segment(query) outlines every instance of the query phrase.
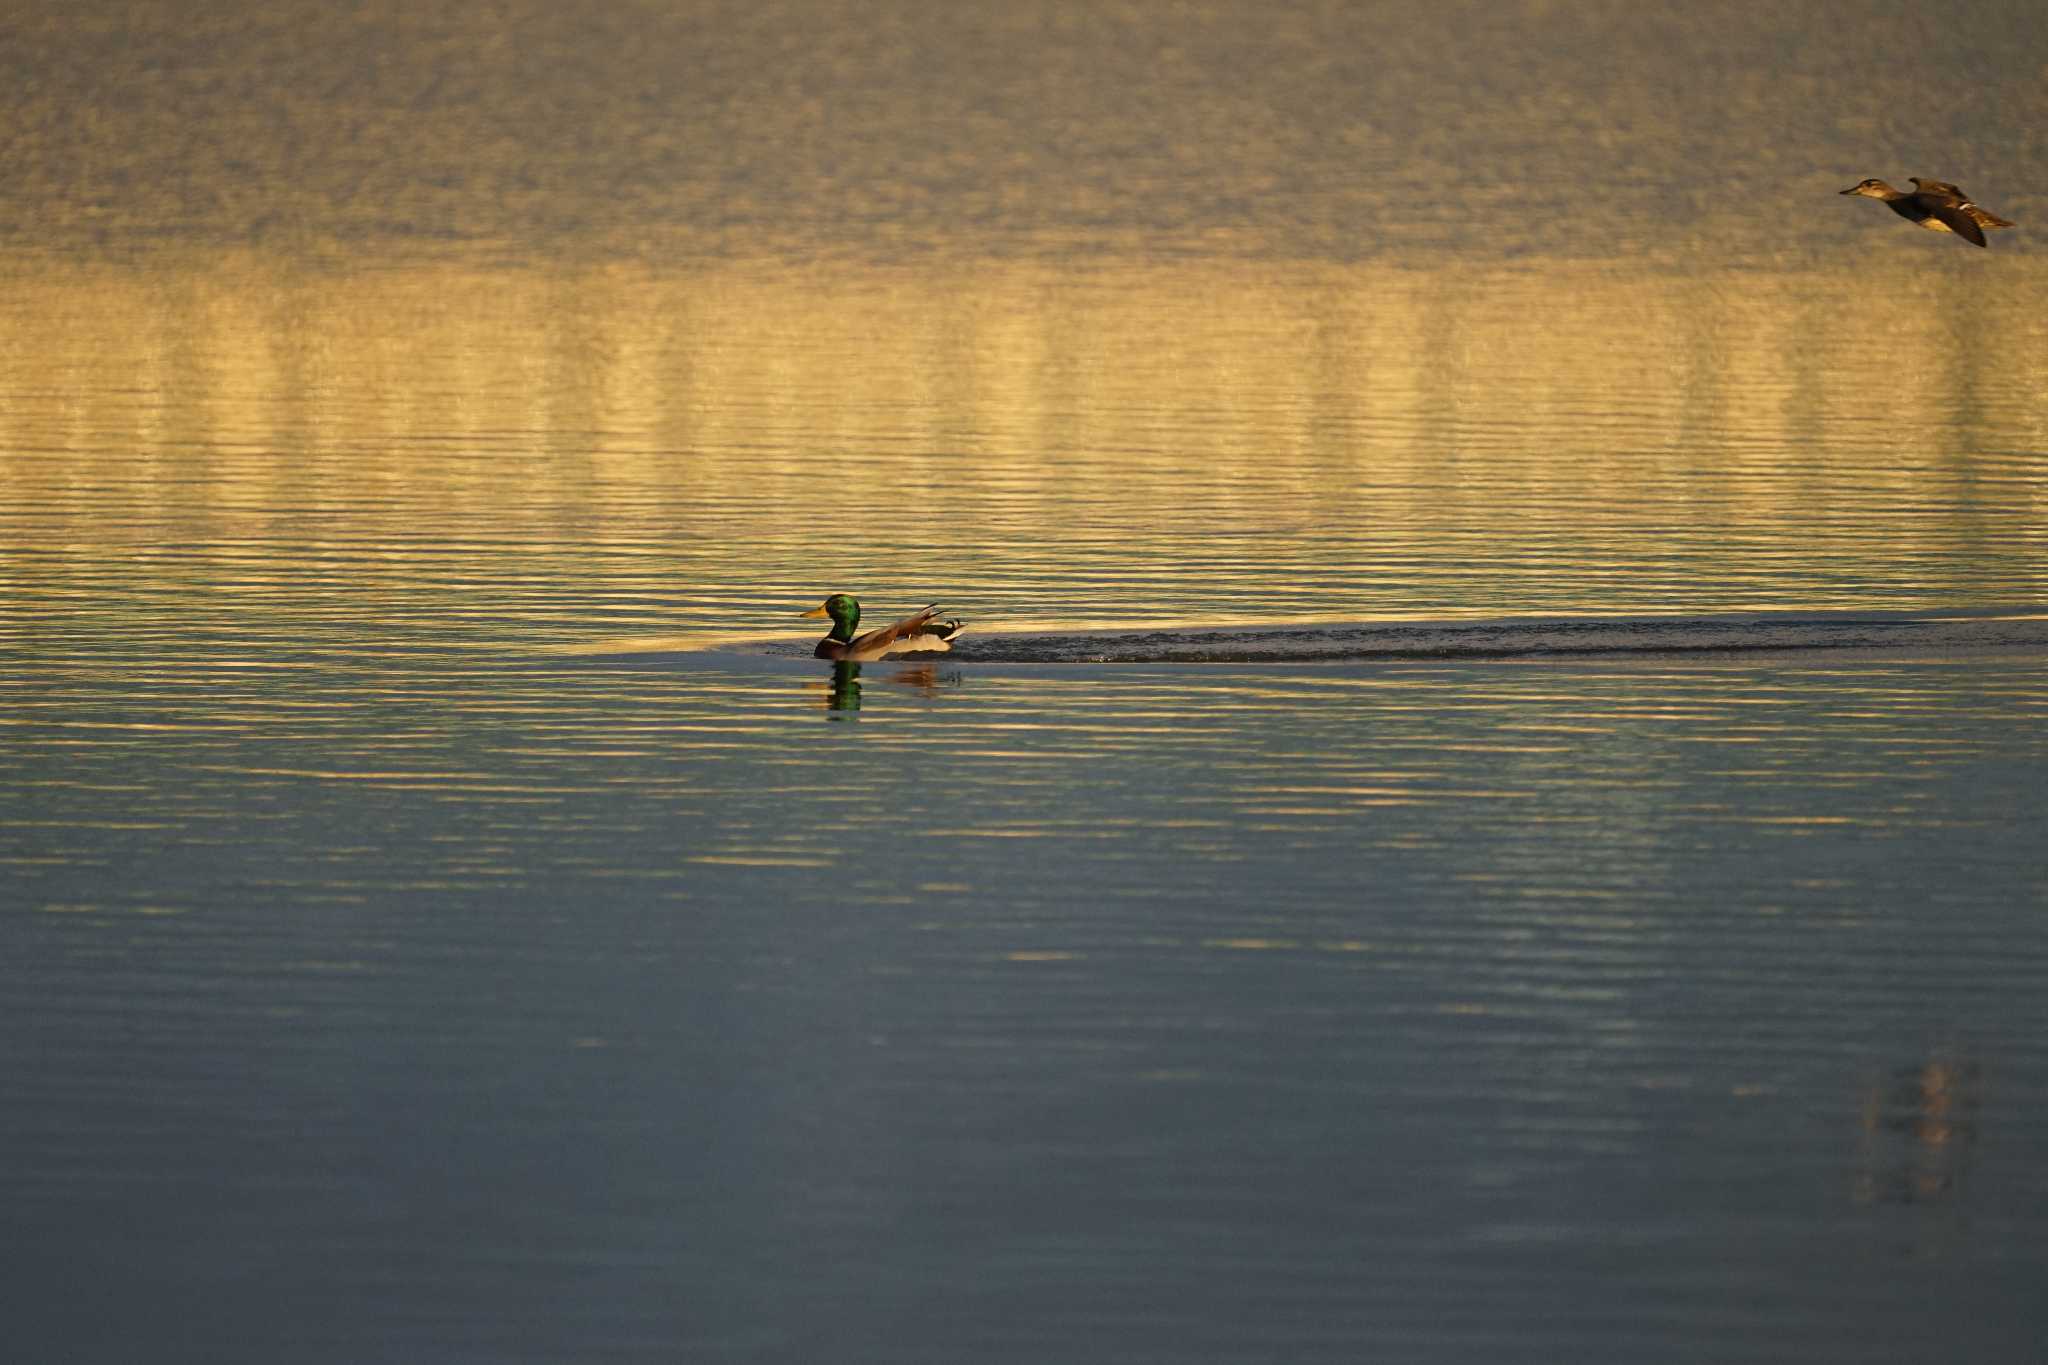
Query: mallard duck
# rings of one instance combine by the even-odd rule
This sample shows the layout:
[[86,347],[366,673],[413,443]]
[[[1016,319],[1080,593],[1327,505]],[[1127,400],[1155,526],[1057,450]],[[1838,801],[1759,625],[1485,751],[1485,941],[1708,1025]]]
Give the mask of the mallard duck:
[[1868,178],[1839,193],[1873,198],[1883,201],[1897,214],[1929,230],[1951,232],[1981,247],[1987,246],[1984,229],[2013,227],[2013,223],[1988,212],[1972,201],[1955,184],[1910,176],[1915,192],[1899,191],[1880,179]]
[[830,617],[833,623],[831,631],[816,645],[815,657],[850,662],[868,662],[905,654],[949,651],[952,639],[965,627],[959,619],[942,617],[938,606],[929,606],[885,627],[855,637],[860,611],[858,601],[849,594],[835,593],[814,609],[799,614],[805,618]]

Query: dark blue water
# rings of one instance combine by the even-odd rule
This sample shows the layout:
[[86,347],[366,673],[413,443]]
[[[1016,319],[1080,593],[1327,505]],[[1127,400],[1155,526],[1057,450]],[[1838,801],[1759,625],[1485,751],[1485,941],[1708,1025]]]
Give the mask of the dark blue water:
[[1239,1359],[1255,1354],[1725,1359],[1731,1332],[1754,1358],[2024,1358],[2046,1153],[2033,1117],[2048,1079],[2039,935],[2048,682],[2033,654],[1944,659],[1845,654],[1627,661],[865,670],[852,712],[809,670],[474,663],[312,683],[261,678],[22,699],[9,730],[8,1152],[17,1318],[48,1351],[111,1359],[146,1329],[172,1358],[449,1358]]

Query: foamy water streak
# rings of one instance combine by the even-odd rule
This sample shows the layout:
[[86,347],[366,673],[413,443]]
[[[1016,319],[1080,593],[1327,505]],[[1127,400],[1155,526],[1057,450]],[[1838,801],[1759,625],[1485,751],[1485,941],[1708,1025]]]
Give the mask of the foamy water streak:
[[[1905,650],[1945,655],[1983,650],[2048,648],[2048,616],[2024,611],[1929,614],[1816,613],[1574,619],[1553,618],[1488,621],[1312,624],[1043,632],[990,632],[964,636],[949,655],[955,661],[994,663],[1232,663],[1340,661],[1407,658],[1470,659],[1518,657],[1829,650]],[[777,640],[726,647],[781,656],[809,654],[805,644]]]

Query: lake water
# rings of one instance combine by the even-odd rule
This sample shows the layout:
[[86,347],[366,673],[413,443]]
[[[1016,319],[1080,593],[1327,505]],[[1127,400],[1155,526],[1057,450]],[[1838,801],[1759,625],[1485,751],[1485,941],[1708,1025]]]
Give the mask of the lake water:
[[[17,9],[0,52],[0,777],[0,1173],[10,1340],[21,1359],[97,1361],[2037,1361],[2048,1332],[2038,1256],[2048,1217],[2048,352],[2043,37],[2031,5],[1821,6],[1150,4],[311,5]],[[880,617],[937,600],[971,623],[953,656],[833,672],[794,615],[840,589]],[[1981,251],[1834,190],[1909,173],[1957,180],[2018,225]],[[1955,98],[1898,98],[1905,60]]]

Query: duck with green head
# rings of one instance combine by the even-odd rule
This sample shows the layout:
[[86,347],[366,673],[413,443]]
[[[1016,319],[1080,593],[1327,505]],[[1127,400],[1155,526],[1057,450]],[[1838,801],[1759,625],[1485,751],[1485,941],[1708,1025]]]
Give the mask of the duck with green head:
[[799,614],[805,618],[830,617],[833,627],[814,649],[814,657],[850,662],[867,662],[914,653],[949,651],[952,639],[965,627],[961,620],[941,616],[938,606],[929,606],[890,625],[856,636],[861,609],[856,599],[847,593],[834,593],[819,606]]

